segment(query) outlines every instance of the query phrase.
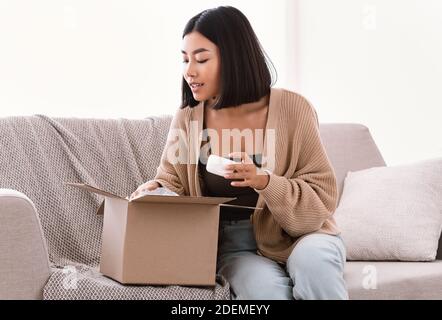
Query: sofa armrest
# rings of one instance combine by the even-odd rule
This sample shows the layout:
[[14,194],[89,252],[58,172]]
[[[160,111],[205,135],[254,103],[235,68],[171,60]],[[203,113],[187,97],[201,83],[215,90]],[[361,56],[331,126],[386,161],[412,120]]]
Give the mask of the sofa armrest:
[[46,244],[43,234],[41,225],[34,205],[31,200],[22,193],[9,189],[0,189],[0,300],[5,299],[42,299],[43,295],[43,289],[50,275],[50,268]]

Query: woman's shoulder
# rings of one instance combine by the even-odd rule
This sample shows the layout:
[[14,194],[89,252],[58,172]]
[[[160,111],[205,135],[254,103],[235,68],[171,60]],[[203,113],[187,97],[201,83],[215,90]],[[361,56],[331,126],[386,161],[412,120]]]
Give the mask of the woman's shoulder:
[[178,128],[185,129],[188,125],[189,122],[191,118],[191,115],[193,108],[186,106],[188,107],[181,108],[183,107],[179,107],[175,112],[173,116],[172,123],[172,127],[174,128]]
[[198,104],[192,107],[188,105],[188,106],[183,107],[179,107],[177,111],[176,112],[175,117],[176,117],[183,120],[189,120],[193,113],[197,113],[202,110],[203,104],[204,103],[200,102]]
[[277,93],[280,97],[279,101],[279,105],[280,109],[286,113],[291,115],[294,117],[298,117],[302,115],[309,115],[317,117],[315,109],[310,101],[303,95],[297,92],[283,88],[274,88],[271,93]]

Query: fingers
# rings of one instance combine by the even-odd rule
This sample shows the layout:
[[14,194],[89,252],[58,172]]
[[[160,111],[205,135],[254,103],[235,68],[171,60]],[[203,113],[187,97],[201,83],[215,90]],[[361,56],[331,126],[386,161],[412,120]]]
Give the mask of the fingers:
[[136,197],[146,192],[147,191],[152,191],[158,188],[159,187],[158,183],[154,182],[148,182],[144,184],[139,186],[136,191],[132,193],[129,199],[131,200]]
[[253,164],[253,160],[250,158],[246,152],[233,152],[229,154],[229,157],[236,159],[240,159],[241,161],[242,162],[246,164]]
[[224,166],[224,168],[227,172],[227,173],[224,177],[227,179],[244,179],[251,178],[256,172],[256,166],[253,164],[240,163],[238,164],[231,164]]
[[244,181],[233,181],[229,184],[236,187],[247,187],[251,186],[251,182],[253,177],[256,173],[256,167],[253,162],[253,160],[249,157],[247,153],[243,152],[234,152],[229,154],[229,157],[236,159],[241,159],[241,163],[235,164],[231,164],[224,166],[225,170],[230,171],[223,177],[227,179],[237,180],[238,179]]
[[224,178],[227,179],[247,179],[251,178],[252,175],[251,175],[250,171],[241,171],[237,172],[231,172],[224,175]]
[[251,180],[245,180],[243,181],[232,181],[231,184],[232,186],[239,187],[247,187],[251,186],[250,181]]
[[255,166],[252,159],[249,157],[247,153],[243,152],[233,152],[229,154],[229,158],[230,157],[234,159],[240,159],[241,162],[237,164],[232,164],[225,166],[225,170],[231,171],[242,172],[252,172],[255,170]]
[[154,185],[147,185],[145,186],[144,186],[135,192],[138,192],[136,193],[141,194],[148,191],[152,191],[156,189],[157,187]]
[[152,182],[147,185],[147,190],[152,191],[160,187],[160,185],[156,182],[154,181]]
[[129,200],[131,200],[135,198],[140,194],[138,193],[140,192],[136,191],[134,192],[130,195]]
[[240,164],[231,164],[224,166],[224,169],[229,172],[238,173],[249,173],[253,171],[254,167],[254,165],[246,164],[242,163]]
[[240,172],[236,173],[225,174],[224,178],[227,179],[237,180],[238,179],[243,181],[232,181],[229,183],[233,186],[240,187],[246,187],[250,186],[252,175],[249,173]]
[[141,195],[145,189],[141,189],[143,190],[138,190],[131,194],[133,195],[130,196],[130,200],[131,200]]

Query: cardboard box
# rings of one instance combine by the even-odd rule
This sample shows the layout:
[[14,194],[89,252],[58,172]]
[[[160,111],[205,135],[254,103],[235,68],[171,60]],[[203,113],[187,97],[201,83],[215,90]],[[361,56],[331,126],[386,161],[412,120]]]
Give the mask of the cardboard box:
[[104,214],[100,268],[101,273],[124,284],[180,285],[215,286],[218,237],[219,214],[220,205],[236,198],[202,197],[147,195],[131,201],[121,197],[86,184],[76,183],[65,184],[104,196],[105,200],[98,210],[97,214]]

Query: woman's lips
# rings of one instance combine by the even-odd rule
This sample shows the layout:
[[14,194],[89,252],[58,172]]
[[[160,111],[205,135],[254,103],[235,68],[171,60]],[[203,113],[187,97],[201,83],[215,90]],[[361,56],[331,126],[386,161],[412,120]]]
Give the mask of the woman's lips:
[[204,84],[200,84],[202,85],[193,86],[195,85],[190,85],[192,92],[196,92],[201,89],[201,86],[202,88]]

